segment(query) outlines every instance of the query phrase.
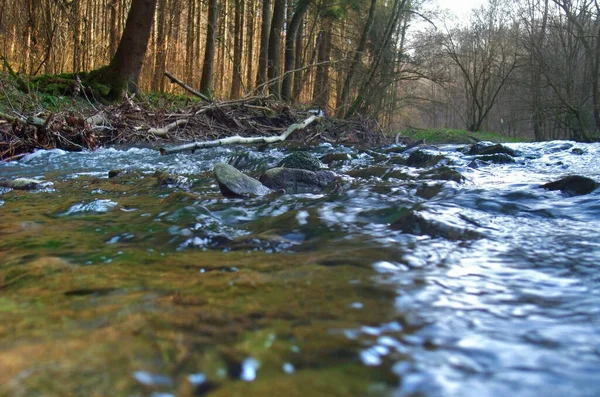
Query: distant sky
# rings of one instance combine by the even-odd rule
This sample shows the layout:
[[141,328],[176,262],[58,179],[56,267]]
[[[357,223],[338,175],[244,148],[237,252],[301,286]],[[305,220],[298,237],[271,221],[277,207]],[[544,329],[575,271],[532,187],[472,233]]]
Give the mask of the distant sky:
[[467,14],[474,8],[478,7],[486,2],[486,0],[433,0],[432,3],[433,6],[437,5],[440,9],[449,9],[453,12],[458,16],[462,15]]
[[468,14],[474,8],[486,3],[486,0],[432,0],[429,7],[436,8],[444,9],[448,9],[458,16],[462,16]]

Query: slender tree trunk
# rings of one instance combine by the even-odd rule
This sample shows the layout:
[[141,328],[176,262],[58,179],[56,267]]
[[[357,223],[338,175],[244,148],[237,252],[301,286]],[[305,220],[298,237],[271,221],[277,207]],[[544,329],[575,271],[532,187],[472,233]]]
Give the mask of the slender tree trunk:
[[284,73],[281,90],[281,95],[284,100],[289,101],[292,99],[293,74],[289,72],[295,69],[295,38],[304,16],[310,4],[310,0],[298,0],[296,8],[286,31],[285,44]]
[[318,48],[317,53],[317,63],[313,101],[314,106],[318,107],[328,114],[329,102],[329,96],[330,92],[329,87],[329,73],[330,67],[327,63],[330,58],[332,34],[332,20],[328,18],[323,21],[323,26],[318,36],[317,43]]
[[214,93],[214,84],[213,80],[216,39],[216,26],[218,9],[217,0],[210,0],[208,14],[208,23],[204,58],[200,88],[200,92],[208,97],[212,97]]
[[186,81],[191,83],[193,81],[193,77],[195,54],[194,50],[195,48],[194,44],[195,44],[196,35],[195,18],[196,0],[188,0],[188,6],[187,25],[186,44],[185,71]]
[[242,56],[243,42],[244,34],[243,36],[244,14],[244,0],[236,0],[235,4],[234,39],[234,53],[231,90],[230,93],[230,98],[236,98],[240,96],[240,91],[242,79]]
[[[296,34],[295,53],[295,59],[294,64],[296,69],[302,69],[305,65],[303,61],[304,47],[303,49],[304,37],[304,30],[301,22],[301,26]],[[300,94],[301,88],[302,70],[296,70],[293,74],[293,84],[292,101],[296,102]],[[303,22],[307,19],[303,18]]]
[[366,99],[365,97],[378,71],[384,53],[392,39],[392,37],[396,29],[400,17],[408,0],[395,0],[392,11],[384,35],[384,40],[382,44],[367,71],[366,76],[358,91],[358,95],[350,107],[345,113],[345,117],[351,117],[362,105]]
[[81,31],[80,0],[73,0],[71,7],[72,17],[71,15],[71,20],[73,24],[73,60],[72,69],[74,73],[83,69],[81,69],[82,64],[81,59]]
[[336,106],[336,115],[339,117],[343,117],[346,112],[347,105],[350,89],[360,64],[364,50],[365,50],[367,41],[374,19],[376,4],[377,0],[371,0],[367,19],[359,42],[355,54],[352,64],[344,82],[339,102]]
[[152,91],[159,92],[164,92],[164,73],[166,69],[166,63],[168,47],[168,42],[166,39],[166,16],[167,18],[166,6],[167,0],[158,0],[156,31],[155,33],[156,37],[155,62],[151,87]]
[[269,35],[268,52],[268,60],[267,77],[270,82],[269,87],[269,93],[273,95],[277,98],[280,98],[281,91],[280,93],[281,82],[279,78],[281,74],[281,48],[280,50],[282,30],[285,18],[286,0],[274,0],[273,18]]
[[263,0],[260,44],[259,57],[259,63],[257,71],[256,86],[266,83],[267,79],[268,56],[269,42],[269,36],[271,20],[271,0]]
[[246,64],[246,89],[248,89],[252,86],[253,80],[254,48],[254,33],[255,29],[254,26],[256,18],[256,7],[255,2],[250,2],[250,7],[248,11],[247,27],[246,38],[246,57],[247,55]]
[[532,92],[533,112],[532,118],[534,135],[536,141],[540,141],[544,140],[543,127],[542,100],[541,83],[542,85],[542,61],[535,53],[543,47],[547,24],[548,14],[548,0],[544,0],[544,9],[539,32],[536,32],[535,25],[535,15],[532,15],[532,40],[534,44],[533,54],[530,58],[531,66]]

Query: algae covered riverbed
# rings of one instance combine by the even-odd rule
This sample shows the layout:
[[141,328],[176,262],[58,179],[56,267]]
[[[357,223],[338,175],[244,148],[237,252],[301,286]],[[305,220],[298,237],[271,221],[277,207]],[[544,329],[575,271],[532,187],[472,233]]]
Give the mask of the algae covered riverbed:
[[[598,262],[600,253],[594,225],[600,217],[598,189],[587,196],[571,197],[538,188],[558,174],[572,172],[598,179],[597,157],[600,146],[558,142],[516,145],[515,163],[499,164],[456,151],[457,147],[426,149],[442,162],[415,166],[406,165],[408,154],[394,147],[365,151],[323,144],[313,149],[315,156],[331,155],[330,168],[342,176],[343,187],[328,194],[279,195],[248,199],[222,198],[211,172],[214,162],[235,159],[242,170],[252,175],[277,163],[292,148],[280,147],[248,153],[247,148],[236,147],[165,157],[150,149],[103,149],[90,153],[39,152],[18,163],[0,165],[0,174],[7,178],[21,176],[38,178],[44,184],[35,191],[0,189],[0,395],[145,396],[262,396],[469,395],[469,390],[486,397],[506,393],[522,396],[557,393],[590,397],[600,389],[595,373],[600,370]],[[176,175],[168,184],[153,175],[158,169]],[[418,215],[417,227],[402,226],[407,213]],[[109,180],[107,171],[117,168],[129,171]]]

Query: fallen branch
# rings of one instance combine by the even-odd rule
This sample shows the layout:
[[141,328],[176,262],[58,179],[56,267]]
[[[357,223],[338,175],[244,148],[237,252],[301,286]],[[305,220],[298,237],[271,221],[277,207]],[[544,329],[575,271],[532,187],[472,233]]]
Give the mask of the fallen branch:
[[171,130],[182,124],[188,123],[188,119],[179,119],[174,122],[169,124],[164,127],[160,128],[150,128],[148,131],[149,134],[152,134],[156,136],[164,136],[168,134],[170,130]]
[[172,74],[168,72],[164,72],[164,75],[172,82],[170,83],[175,83],[179,85],[186,90],[194,95],[199,97],[203,100],[207,102],[212,103],[213,101],[206,96],[201,93],[193,88],[182,81],[173,76]]
[[198,142],[198,141],[181,145],[159,149],[162,155],[172,154],[188,150],[194,151],[197,149],[214,147],[233,144],[248,144],[265,143],[269,144],[283,141],[289,137],[294,131],[305,128],[320,117],[315,115],[313,115],[299,123],[295,123],[291,125],[280,135],[267,137],[263,136],[255,137],[242,137],[238,135],[220,139],[210,141]]

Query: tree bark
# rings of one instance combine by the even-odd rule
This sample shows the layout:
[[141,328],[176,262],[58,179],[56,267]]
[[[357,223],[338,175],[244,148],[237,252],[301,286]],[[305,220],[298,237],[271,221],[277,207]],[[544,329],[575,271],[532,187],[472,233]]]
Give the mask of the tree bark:
[[166,29],[165,30],[167,12],[166,11],[166,0],[160,0],[157,5],[157,19],[155,36],[156,38],[155,63],[151,87],[152,91],[159,92],[164,92],[164,80],[163,75],[166,69],[167,50]]
[[295,38],[304,16],[310,4],[310,0],[298,0],[296,8],[286,31],[285,43],[284,74],[281,91],[281,98],[287,101],[291,101],[292,97],[293,73],[290,72],[295,69]]
[[280,48],[281,44],[281,36],[285,18],[285,12],[286,0],[274,0],[273,18],[269,35],[268,52],[268,63],[267,74],[269,82],[269,94],[273,94],[276,98],[280,98],[281,91],[280,93],[281,82],[279,78],[281,74],[281,52]]
[[215,31],[216,32],[217,15],[218,11],[217,6],[217,0],[210,0],[209,5],[207,34],[206,38],[205,51],[200,88],[200,92],[209,98],[213,96],[214,88],[213,80],[216,39]]
[[246,90],[250,89],[252,85],[253,80],[254,50],[254,27],[256,15],[256,6],[254,2],[251,2],[248,11],[248,17],[246,25],[247,26],[246,37],[246,57]]
[[257,87],[267,82],[268,51],[269,45],[269,36],[271,20],[271,0],[263,0],[261,30],[259,57],[259,63],[257,71],[256,84]]
[[239,98],[242,79],[242,58],[243,40],[244,10],[244,0],[236,0],[235,6],[234,27],[234,53],[233,62],[232,81],[230,93],[230,98]]
[[313,101],[314,106],[318,107],[328,114],[329,100],[329,96],[330,92],[329,87],[329,73],[330,67],[327,63],[330,58],[332,33],[332,28],[333,24],[331,19],[329,17],[323,21],[323,26],[318,36],[317,43],[317,61],[318,65],[316,71]]
[[150,35],[157,0],[133,0],[128,16],[124,31],[115,54],[108,66],[100,69],[90,74],[90,80],[104,84],[110,87],[110,91],[106,97],[110,100],[115,100],[119,98],[126,89],[136,92],[138,91],[138,82]]

